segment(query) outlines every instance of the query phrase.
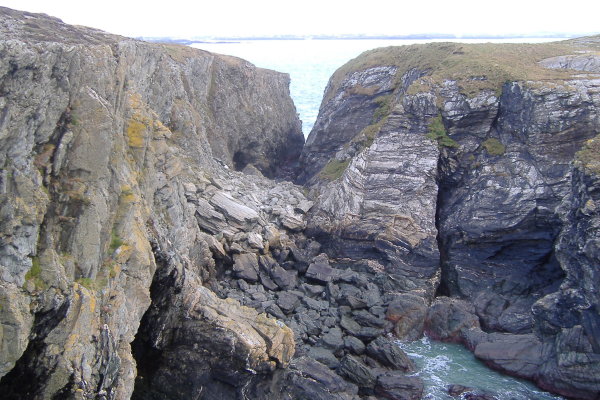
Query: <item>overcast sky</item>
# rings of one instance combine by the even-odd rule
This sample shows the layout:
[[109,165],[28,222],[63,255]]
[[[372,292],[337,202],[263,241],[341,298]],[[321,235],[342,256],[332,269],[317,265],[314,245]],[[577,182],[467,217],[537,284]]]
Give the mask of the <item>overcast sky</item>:
[[90,26],[126,36],[172,36],[176,37],[236,35],[323,34],[403,34],[424,33],[473,34],[528,34],[553,32],[579,34],[600,33],[600,0],[502,0],[498,1],[474,0],[428,0],[424,1],[380,0],[306,0],[298,1],[272,0],[168,0],[160,1],[98,0],[94,1],[32,0],[0,0],[0,5],[21,10],[46,13],[60,18],[67,23]]

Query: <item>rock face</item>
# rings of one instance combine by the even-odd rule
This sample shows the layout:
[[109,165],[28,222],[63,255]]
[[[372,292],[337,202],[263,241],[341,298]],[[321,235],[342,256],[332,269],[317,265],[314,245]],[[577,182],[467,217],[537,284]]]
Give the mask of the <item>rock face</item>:
[[[242,60],[174,45],[151,44],[65,24],[54,18],[0,8],[0,391],[6,399],[281,399],[419,399],[424,389],[410,359],[395,343],[396,337],[412,341],[426,332],[437,339],[461,342],[492,367],[536,381],[542,387],[574,398],[595,399],[600,391],[599,192],[600,75],[597,37],[535,47],[441,44],[374,50],[340,69],[331,79],[317,123],[300,157],[303,139],[285,74],[259,69]],[[287,178],[296,171],[305,188],[275,178]]]
[[[389,304],[388,316],[402,337],[413,338],[425,329],[439,339],[462,341],[492,366],[536,381],[542,387],[569,396],[594,399],[600,392],[597,335],[600,322],[598,288],[596,177],[599,170],[596,141],[587,142],[600,133],[600,100],[599,37],[594,37],[544,45],[508,46],[445,44],[378,49],[366,53],[339,69],[330,80],[318,119],[301,155],[302,167],[298,182],[309,184],[318,196],[309,216],[308,228],[321,242],[323,252],[356,260],[366,258],[378,263],[391,279],[386,290],[398,292],[398,300]],[[458,302],[441,298],[432,307],[423,326],[426,305],[437,294],[462,299]],[[413,294],[425,300],[425,306],[414,299]],[[491,332],[501,332],[504,336],[494,337]]]
[[[145,373],[152,364],[156,378],[172,382],[161,387],[171,398],[201,391],[203,385],[214,392],[233,393],[244,379],[270,376],[274,369],[286,367],[295,351],[292,330],[274,319],[212,294],[207,288],[230,262],[233,252],[261,252],[287,232],[279,220],[300,218],[282,197],[286,195],[299,203],[307,201],[300,190],[269,183],[270,192],[262,184],[264,177],[249,182],[245,175],[231,171],[252,165],[266,176],[284,175],[299,153],[304,140],[288,88],[289,76],[259,69],[244,61],[179,46],[151,44],[115,36],[87,28],[69,26],[54,18],[0,8],[0,237],[0,387],[4,398],[97,398],[124,399],[132,397],[137,370]],[[258,192],[271,195],[272,205],[268,212],[245,205],[246,201],[232,195],[237,180],[247,182],[245,196],[252,198]],[[174,362],[182,369],[177,381],[167,370]],[[221,377],[202,372],[219,367],[227,370]],[[194,384],[176,387],[176,383],[189,378]],[[130,347],[137,333],[136,358]],[[153,311],[165,311],[158,318]],[[171,289],[162,286],[167,279]]]

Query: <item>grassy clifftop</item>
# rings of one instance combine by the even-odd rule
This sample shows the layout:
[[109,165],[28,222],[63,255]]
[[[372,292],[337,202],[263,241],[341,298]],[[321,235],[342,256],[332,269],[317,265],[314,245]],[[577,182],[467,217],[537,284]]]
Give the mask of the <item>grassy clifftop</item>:
[[575,72],[571,70],[545,68],[538,63],[542,60],[553,57],[586,53],[600,55],[600,36],[589,37],[555,42],[535,44],[497,44],[487,43],[475,44],[453,43],[449,42],[386,47],[367,51],[338,69],[332,77],[327,99],[337,91],[345,77],[354,72],[363,70],[376,66],[391,65],[399,67],[396,78],[398,83],[404,73],[414,68],[427,72],[426,76],[412,85],[410,92],[426,91],[445,80],[456,80],[462,92],[470,96],[476,95],[482,89],[498,90],[505,81],[548,81],[565,80],[571,78]]

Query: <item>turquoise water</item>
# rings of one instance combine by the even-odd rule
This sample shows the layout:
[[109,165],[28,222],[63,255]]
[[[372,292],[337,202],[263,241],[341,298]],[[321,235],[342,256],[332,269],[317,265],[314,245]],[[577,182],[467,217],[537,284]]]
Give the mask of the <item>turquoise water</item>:
[[[298,112],[303,123],[303,133],[307,137],[315,122],[326,85],[331,75],[343,64],[367,50],[379,47],[404,45],[449,40],[286,40],[257,40],[226,43],[196,43],[194,47],[217,53],[236,56],[247,60],[259,67],[289,73],[291,78],[290,91]],[[482,40],[476,39],[460,40],[467,43],[486,42],[540,42],[556,40],[545,38],[527,38],[523,39],[512,39]]]
[[500,400],[557,400],[562,398],[542,391],[529,382],[503,375],[488,368],[474,357],[472,353],[459,344],[444,343],[432,341],[426,337],[422,339],[411,343],[398,342],[399,346],[404,350],[417,365],[418,371],[416,375],[422,378],[426,386],[425,394],[423,399],[430,400],[439,400],[454,399],[446,393],[447,386],[451,384],[457,384],[488,392]]

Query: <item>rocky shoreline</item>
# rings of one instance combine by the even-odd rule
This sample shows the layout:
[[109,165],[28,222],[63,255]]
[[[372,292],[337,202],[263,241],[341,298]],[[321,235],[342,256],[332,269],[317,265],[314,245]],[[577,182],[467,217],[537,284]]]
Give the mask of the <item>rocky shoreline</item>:
[[[600,38],[592,37],[546,45],[485,47],[476,45],[438,44],[373,50],[346,64],[331,78],[316,125],[305,145],[285,74],[260,69],[242,60],[169,44],[151,44],[65,24],[55,18],[0,8],[0,338],[0,390],[6,399],[421,399],[424,388],[412,361],[394,342],[423,337],[462,343],[494,369],[532,380],[549,391],[578,399],[596,399],[600,393],[600,295],[600,196],[597,136],[600,132]],[[471,399],[490,399],[493,395],[454,385],[450,394]]]

